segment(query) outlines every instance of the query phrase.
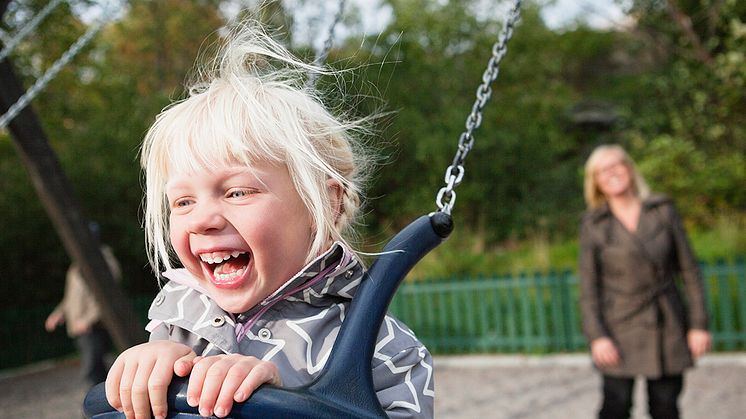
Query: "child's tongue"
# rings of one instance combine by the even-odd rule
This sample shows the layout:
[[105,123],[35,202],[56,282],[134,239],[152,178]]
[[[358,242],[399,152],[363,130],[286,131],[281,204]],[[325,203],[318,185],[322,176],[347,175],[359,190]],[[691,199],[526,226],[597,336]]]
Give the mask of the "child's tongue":
[[246,263],[237,259],[233,259],[225,261],[216,267],[214,272],[218,275],[222,275],[231,273],[235,272],[240,269],[246,267]]
[[217,265],[213,272],[216,274],[229,274],[237,271],[244,268],[248,265],[248,255],[241,255],[236,258],[232,258]]

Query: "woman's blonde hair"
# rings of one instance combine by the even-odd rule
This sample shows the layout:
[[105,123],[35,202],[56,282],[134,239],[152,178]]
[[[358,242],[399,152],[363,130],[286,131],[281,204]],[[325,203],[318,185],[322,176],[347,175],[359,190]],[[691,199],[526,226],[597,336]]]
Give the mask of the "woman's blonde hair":
[[[239,164],[249,166],[254,162],[262,161],[286,166],[296,189],[310,214],[315,230],[308,256],[309,261],[324,250],[331,240],[347,243],[346,237],[361,205],[363,180],[371,160],[353,136],[365,133],[365,120],[346,121],[340,116],[333,115],[322,103],[317,92],[305,82],[310,72],[330,74],[322,69],[302,62],[264,32],[255,21],[246,21],[232,30],[211,65],[198,73],[201,80],[190,85],[188,98],[172,104],[160,113],[146,135],[142,146],[141,161],[145,176],[145,229],[149,260],[155,272],[171,268],[174,254],[168,240],[169,212],[165,189],[171,171],[180,172],[215,169],[221,166]],[[330,179],[342,186],[342,197],[339,210],[332,208],[328,185]]]
[[637,168],[634,162],[627,153],[621,146],[614,144],[602,145],[594,149],[587,160],[585,165],[584,182],[584,196],[587,207],[591,209],[598,208],[606,202],[606,198],[597,186],[596,175],[598,163],[602,155],[610,152],[614,152],[620,155],[622,164],[624,164],[631,173],[633,193],[641,199],[646,199],[650,194],[649,187]]

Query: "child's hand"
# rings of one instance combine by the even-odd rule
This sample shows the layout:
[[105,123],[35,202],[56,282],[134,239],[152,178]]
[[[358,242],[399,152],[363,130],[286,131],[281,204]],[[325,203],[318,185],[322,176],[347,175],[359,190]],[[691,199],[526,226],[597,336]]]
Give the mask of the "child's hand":
[[111,406],[124,413],[128,419],[147,419],[151,417],[151,412],[157,418],[165,418],[167,413],[167,390],[174,373],[182,377],[189,374],[193,365],[192,361],[196,356],[189,346],[169,341],[153,341],[132,347],[125,351],[117,358],[108,374],[105,387],[107,399]]
[[272,362],[262,361],[254,357],[235,354],[204,357],[196,357],[193,361],[194,365],[189,381],[187,393],[187,401],[189,405],[195,407],[199,406],[200,416],[210,416],[225,417],[230,411],[234,402],[244,402],[263,382],[280,386],[281,381],[277,367]]

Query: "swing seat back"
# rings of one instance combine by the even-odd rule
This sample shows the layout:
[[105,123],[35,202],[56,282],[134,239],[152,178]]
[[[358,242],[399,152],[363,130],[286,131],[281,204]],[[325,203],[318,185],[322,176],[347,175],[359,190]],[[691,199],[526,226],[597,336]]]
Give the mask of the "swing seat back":
[[[449,235],[453,227],[451,216],[443,212],[436,212],[418,218],[396,235],[385,247],[367,273],[351,303],[329,358],[320,374],[310,384],[296,388],[284,388],[268,385],[261,385],[246,402],[235,404],[227,418],[240,419],[252,417],[273,418],[387,418],[378,400],[373,385],[371,364],[378,333],[393,295],[406,274],[422,257],[439,244]],[[201,418],[196,408],[189,406],[186,401],[188,379],[175,376],[168,390],[169,418]],[[106,400],[104,383],[100,383],[90,390],[84,401],[84,416],[90,419],[123,419],[124,414],[113,409]]]

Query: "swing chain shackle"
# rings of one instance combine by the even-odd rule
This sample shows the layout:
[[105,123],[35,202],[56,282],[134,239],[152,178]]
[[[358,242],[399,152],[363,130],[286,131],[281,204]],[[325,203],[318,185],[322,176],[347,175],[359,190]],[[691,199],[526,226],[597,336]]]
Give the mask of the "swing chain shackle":
[[481,124],[484,108],[492,95],[491,85],[498,77],[500,64],[507,52],[507,43],[512,37],[515,26],[520,18],[521,0],[516,0],[509,14],[498,40],[492,47],[492,55],[482,76],[482,82],[476,90],[476,99],[466,120],[465,126],[466,130],[460,134],[457,149],[451,164],[445,171],[445,186],[440,189],[436,198],[436,204],[440,211],[450,215],[456,199],[455,189],[461,182],[465,171],[464,166],[465,159],[473,147],[475,139],[473,133]]

